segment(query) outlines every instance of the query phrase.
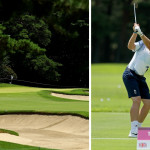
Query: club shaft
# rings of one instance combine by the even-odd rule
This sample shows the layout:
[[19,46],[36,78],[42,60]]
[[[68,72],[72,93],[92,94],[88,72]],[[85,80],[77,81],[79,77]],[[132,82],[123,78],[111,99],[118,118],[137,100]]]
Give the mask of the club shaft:
[[134,11],[135,23],[137,23],[136,15],[136,11],[135,2],[134,5]]

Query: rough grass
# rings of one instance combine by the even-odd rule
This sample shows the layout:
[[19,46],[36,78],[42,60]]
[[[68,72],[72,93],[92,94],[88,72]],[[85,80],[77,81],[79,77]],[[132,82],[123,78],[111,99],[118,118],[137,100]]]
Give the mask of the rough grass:
[[23,145],[12,143],[0,141],[0,150],[53,150],[55,149],[51,149],[36,147]]
[[7,133],[12,135],[19,136],[19,134],[17,132],[9,130],[4,129],[0,129],[0,133]]

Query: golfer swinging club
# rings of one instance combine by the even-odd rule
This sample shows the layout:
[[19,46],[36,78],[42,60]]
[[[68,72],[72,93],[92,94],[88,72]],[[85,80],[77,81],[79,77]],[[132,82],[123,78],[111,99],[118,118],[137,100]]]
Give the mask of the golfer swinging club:
[[[150,98],[149,89],[146,82],[146,78],[144,76],[145,72],[147,71],[150,66],[150,39],[147,38],[142,32],[139,25],[135,23],[134,24],[133,29],[133,33],[128,43],[128,49],[133,51],[135,53],[132,59],[128,65],[126,69],[123,74],[123,80],[128,93],[129,98],[131,98],[133,103],[130,111],[131,125],[131,130],[129,134],[129,137],[137,137],[138,131],[138,127],[142,127],[141,126],[149,111],[150,107]],[[135,43],[138,34],[139,35],[141,39],[140,41],[136,42]],[[143,102],[143,106],[140,111],[140,105],[141,101]]]

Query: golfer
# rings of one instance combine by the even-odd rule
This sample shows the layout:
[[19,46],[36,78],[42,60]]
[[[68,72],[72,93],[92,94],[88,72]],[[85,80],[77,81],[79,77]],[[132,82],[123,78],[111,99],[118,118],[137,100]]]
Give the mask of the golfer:
[[[132,99],[132,106],[130,111],[131,125],[131,130],[129,134],[129,137],[137,137],[138,131],[138,127],[142,127],[141,126],[149,111],[150,107],[150,97],[149,90],[148,86],[146,82],[146,78],[144,76],[145,72],[147,71],[150,66],[150,39],[147,38],[142,32],[139,25],[135,23],[133,27],[133,33],[128,43],[128,49],[133,51],[134,52],[135,52],[133,57],[123,74],[123,79],[126,89],[128,93],[128,97]],[[138,34],[139,35],[141,39],[140,41],[136,42],[135,43]],[[140,107],[141,101],[143,102],[143,106],[140,111]]]

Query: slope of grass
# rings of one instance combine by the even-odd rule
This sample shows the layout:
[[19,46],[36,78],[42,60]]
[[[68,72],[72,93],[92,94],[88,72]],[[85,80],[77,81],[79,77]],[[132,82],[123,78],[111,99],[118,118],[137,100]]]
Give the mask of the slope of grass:
[[51,149],[36,147],[23,145],[12,143],[0,141],[0,150],[53,150],[55,149]]
[[19,134],[17,132],[9,130],[3,129],[0,128],[0,133],[7,133],[12,135],[19,136]]
[[89,94],[88,89],[76,89],[72,90],[60,91],[51,91],[53,92],[62,94],[73,95],[82,95],[89,96]]
[[87,118],[89,115],[88,111],[89,105],[89,103],[84,101],[79,101],[66,99],[55,97],[51,95],[50,94],[51,90],[55,91],[64,91],[66,90],[70,92],[73,89],[53,89],[37,88],[20,86],[14,85],[0,84],[0,107],[1,105],[0,113],[11,113],[18,112],[16,113],[23,112],[34,112],[53,113],[59,114],[62,113],[75,114],[80,115]]
[[[68,100],[69,99],[58,98],[51,95],[50,96],[51,91],[62,91],[68,94],[77,89],[62,89],[42,88],[38,88],[21,86],[10,84],[2,84],[1,82],[0,87],[0,114],[19,113],[44,113],[65,114],[70,114],[84,116],[82,117],[88,118],[89,114],[88,109],[89,111],[89,103],[84,101]],[[10,143],[8,142],[4,142],[0,141],[0,150],[50,150],[50,149],[35,147],[28,146]],[[17,133],[8,130],[0,129],[0,132],[5,133],[14,134],[12,135],[17,135]],[[81,90],[75,92],[78,94],[79,94],[85,90],[80,89]]]

